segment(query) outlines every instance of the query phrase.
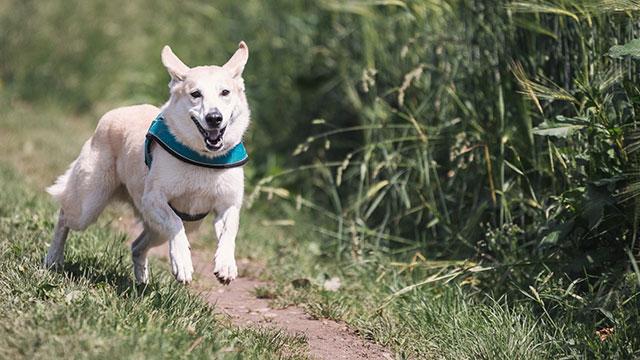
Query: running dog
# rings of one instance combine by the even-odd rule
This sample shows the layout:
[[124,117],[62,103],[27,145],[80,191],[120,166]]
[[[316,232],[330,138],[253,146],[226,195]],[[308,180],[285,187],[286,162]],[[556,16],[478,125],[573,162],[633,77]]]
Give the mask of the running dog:
[[161,52],[162,62],[170,76],[170,98],[161,108],[150,105],[139,105],[119,108],[108,112],[101,118],[93,135],[83,146],[78,157],[64,174],[47,190],[61,207],[52,240],[43,264],[49,268],[62,266],[64,257],[64,245],[70,229],[80,231],[93,223],[111,200],[122,199],[131,203],[137,215],[143,222],[144,229],[131,246],[134,273],[137,283],[149,283],[149,271],[147,255],[150,248],[168,241],[171,269],[177,281],[187,283],[192,282],[193,268],[187,233],[196,229],[209,212],[215,213],[214,226],[218,244],[214,259],[214,274],[222,284],[228,284],[238,276],[234,252],[244,191],[244,175],[242,166],[248,158],[241,140],[250,122],[250,110],[246,99],[243,72],[248,59],[248,48],[242,41],[234,54],[223,66],[201,66],[190,68],[181,61],[167,45]]

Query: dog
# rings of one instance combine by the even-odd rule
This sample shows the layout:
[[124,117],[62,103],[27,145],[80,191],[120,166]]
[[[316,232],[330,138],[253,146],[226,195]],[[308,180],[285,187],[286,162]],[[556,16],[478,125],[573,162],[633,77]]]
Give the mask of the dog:
[[[81,231],[94,222],[109,202],[115,199],[122,199],[132,204],[137,217],[143,221],[144,229],[131,246],[134,274],[137,283],[145,284],[149,282],[149,269],[147,255],[150,248],[168,242],[171,271],[178,282],[187,283],[192,281],[194,271],[187,234],[199,227],[204,216],[210,212],[215,213],[214,226],[218,244],[214,259],[214,274],[220,282],[226,285],[236,278],[235,244],[244,192],[244,175],[242,166],[246,160],[242,140],[250,122],[250,111],[246,97],[243,73],[249,54],[248,46],[242,41],[232,56],[223,66],[201,66],[190,68],[181,61],[167,45],[161,52],[161,60],[170,76],[170,98],[161,108],[150,105],[139,105],[119,108],[109,111],[100,119],[94,134],[83,146],[78,157],[47,191],[59,205],[60,209],[52,240],[44,261],[46,268],[57,268],[63,266],[65,241],[70,230]],[[239,147],[244,158],[218,167],[205,165],[236,153]],[[174,153],[165,143],[174,141],[174,145],[202,162],[193,162]],[[158,122],[164,127],[164,136],[170,137],[167,141],[154,137],[151,131]]]

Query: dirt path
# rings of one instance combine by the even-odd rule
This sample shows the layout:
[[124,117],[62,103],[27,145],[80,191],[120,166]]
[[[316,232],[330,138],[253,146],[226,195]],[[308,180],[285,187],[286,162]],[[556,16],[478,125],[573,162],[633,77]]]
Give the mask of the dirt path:
[[[213,255],[196,250],[192,252],[193,261],[196,274],[194,281],[191,286],[196,291],[220,313],[227,315],[234,325],[243,327],[247,326],[268,327],[282,329],[291,334],[304,334],[308,343],[311,357],[318,359],[393,359],[393,355],[381,346],[358,337],[355,333],[344,324],[329,320],[316,320],[311,318],[300,307],[290,307],[283,309],[274,309],[269,306],[269,301],[265,299],[260,299],[255,296],[253,291],[255,287],[267,285],[267,283],[245,277],[241,277],[232,282],[229,286],[224,286],[215,281],[213,274],[213,263],[209,258]],[[119,219],[117,227],[127,232],[132,240],[142,231],[141,225],[126,217]],[[166,260],[168,253],[168,244],[150,250],[152,255]],[[251,265],[239,262],[239,267]]]

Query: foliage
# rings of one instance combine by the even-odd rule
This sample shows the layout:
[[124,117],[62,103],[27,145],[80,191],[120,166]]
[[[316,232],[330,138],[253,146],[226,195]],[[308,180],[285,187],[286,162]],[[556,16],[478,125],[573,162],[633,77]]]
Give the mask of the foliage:
[[[328,50],[316,61],[322,73],[334,73],[340,95],[321,119],[313,122],[319,130],[300,145],[294,153],[310,155],[314,164],[300,168],[301,178],[307,180],[310,168],[316,175],[298,203],[323,213],[329,224],[318,222],[319,230],[333,238],[334,252],[358,257],[376,250],[410,254],[418,250],[432,259],[473,258],[495,266],[530,264],[517,270],[521,287],[532,283],[532,275],[546,265],[572,276],[603,274],[612,271],[620,274],[628,269],[626,251],[634,240],[635,207],[620,201],[633,167],[627,148],[635,122],[638,88],[633,80],[638,66],[632,59],[617,60],[607,55],[612,46],[636,38],[637,8],[626,2],[584,3],[557,0],[552,2],[491,2],[466,0],[430,2],[331,4],[328,25],[335,33],[342,29],[358,29],[346,33],[342,43],[335,43],[333,34],[319,40]],[[255,191],[272,193],[275,180],[291,181],[293,176],[267,177]],[[501,291],[516,278],[491,277],[487,288]]]

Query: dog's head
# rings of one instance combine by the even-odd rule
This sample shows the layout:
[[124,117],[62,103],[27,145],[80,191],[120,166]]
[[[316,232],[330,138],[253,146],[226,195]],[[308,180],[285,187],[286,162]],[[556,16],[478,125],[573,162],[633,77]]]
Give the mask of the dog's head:
[[246,98],[242,73],[248,58],[248,48],[244,42],[240,42],[238,49],[230,59],[222,66],[201,66],[190,68],[175,55],[168,45],[163,48],[161,58],[171,78],[169,85],[171,97],[162,110],[167,125],[179,141],[193,149],[209,156],[218,156],[223,154],[241,141],[243,135],[249,124],[249,110]]

